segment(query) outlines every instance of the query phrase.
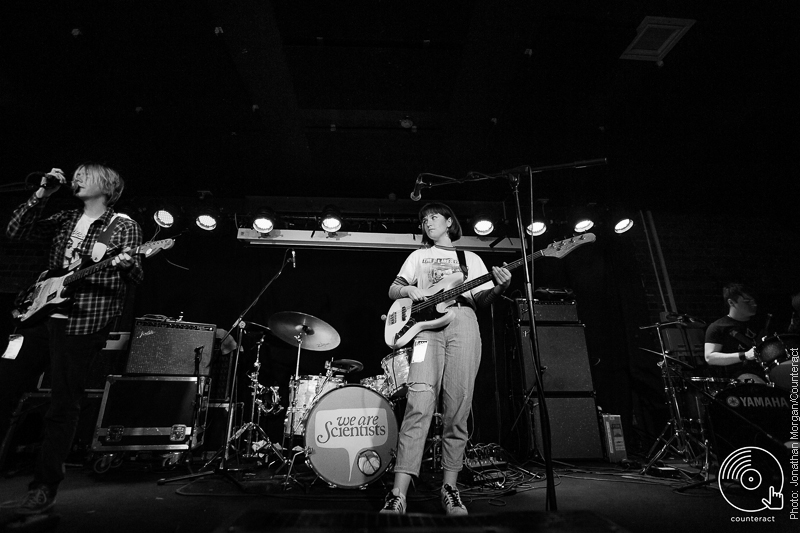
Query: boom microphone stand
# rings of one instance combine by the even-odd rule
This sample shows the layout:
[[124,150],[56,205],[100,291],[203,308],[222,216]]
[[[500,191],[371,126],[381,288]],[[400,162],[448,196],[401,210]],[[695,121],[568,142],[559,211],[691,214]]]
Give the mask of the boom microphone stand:
[[[245,488],[230,472],[229,466],[231,442],[241,435],[232,435],[234,412],[233,401],[228,413],[227,423],[226,441],[211,459],[197,473],[166,479],[158,479],[157,484],[162,485],[168,482],[175,481],[191,480],[205,477],[213,474],[217,474],[230,481],[244,492]],[[255,305],[268,288],[281,274],[287,263],[294,261],[290,258],[287,259],[289,253],[295,250],[286,249],[280,270],[269,280],[256,297],[238,317],[235,321],[226,335],[221,339],[220,343],[224,342],[235,327],[238,331],[238,345],[235,351],[233,368],[229,378],[231,382],[230,386],[231,398],[235,398],[236,378],[238,370],[239,357],[242,347],[242,330],[245,324],[244,317]],[[213,470],[203,470],[207,466],[221,456],[220,464]]]

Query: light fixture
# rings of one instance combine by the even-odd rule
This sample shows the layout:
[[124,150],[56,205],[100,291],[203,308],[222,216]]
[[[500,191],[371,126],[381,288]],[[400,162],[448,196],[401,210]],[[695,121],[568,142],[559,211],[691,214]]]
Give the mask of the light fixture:
[[204,212],[197,215],[195,222],[198,227],[206,231],[211,231],[217,228],[217,218],[210,212]]
[[490,216],[483,213],[480,213],[473,217],[472,221],[473,229],[476,235],[481,236],[485,236],[491,234],[494,230],[494,224]]
[[334,233],[340,230],[342,226],[342,219],[340,210],[335,206],[329,205],[324,208],[322,212],[320,225],[323,230],[328,233]]
[[526,227],[526,232],[530,235],[535,236],[539,236],[545,233],[547,229],[546,219],[544,212],[544,206],[548,201],[548,199],[541,199],[536,201],[534,208],[533,221]]
[[276,220],[276,216],[273,210],[268,207],[261,207],[252,222],[253,229],[254,229],[261,234],[269,234],[274,228]]
[[590,208],[579,207],[574,210],[572,218],[574,222],[574,231],[578,233],[583,233],[594,227],[594,222],[592,218],[592,213]]
[[625,233],[633,227],[634,223],[631,214],[623,209],[617,208],[610,211],[609,218],[615,233],[620,234]]
[[163,228],[171,228],[175,224],[176,218],[172,211],[164,207],[160,207],[155,210],[153,214],[153,219],[157,225]]

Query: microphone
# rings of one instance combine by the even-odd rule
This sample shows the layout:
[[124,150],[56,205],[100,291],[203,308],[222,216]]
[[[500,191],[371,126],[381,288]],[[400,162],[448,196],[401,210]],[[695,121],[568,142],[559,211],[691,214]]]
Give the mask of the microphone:
[[294,249],[292,249],[291,252],[292,257],[291,260],[294,268],[296,269],[296,254]]
[[[60,183],[56,177],[46,174],[47,173],[37,171],[29,174],[26,178],[26,188],[30,190],[34,190],[40,187],[47,189],[52,189],[60,185]],[[42,178],[46,179],[44,186],[41,184]]]
[[410,195],[410,199],[413,201],[419,201],[421,198],[421,189],[426,185],[419,176],[416,181],[414,189]]

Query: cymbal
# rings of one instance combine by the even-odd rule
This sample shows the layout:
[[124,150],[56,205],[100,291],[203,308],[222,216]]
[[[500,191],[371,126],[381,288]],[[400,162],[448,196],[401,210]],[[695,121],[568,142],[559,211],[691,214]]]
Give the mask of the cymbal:
[[307,314],[296,312],[279,312],[269,318],[269,329],[275,336],[294,346],[298,344],[298,336],[302,342],[301,348],[312,351],[325,351],[335,349],[340,344],[340,337],[334,328],[322,320]]
[[331,370],[336,371],[347,374],[347,373],[356,372],[363,370],[363,365],[360,361],[349,359],[339,359],[331,362],[330,367]]

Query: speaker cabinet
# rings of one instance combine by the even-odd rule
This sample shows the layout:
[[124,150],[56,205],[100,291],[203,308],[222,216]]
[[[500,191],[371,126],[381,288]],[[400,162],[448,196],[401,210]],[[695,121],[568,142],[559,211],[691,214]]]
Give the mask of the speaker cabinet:
[[215,325],[177,321],[140,319],[136,319],[131,340],[131,348],[125,372],[129,374],[141,374],[187,376],[195,375],[196,354],[201,353],[198,367],[199,375],[205,376],[209,375],[216,328]]
[[[601,438],[601,427],[594,397],[547,397],[546,401],[548,410],[551,432],[551,445],[552,457],[556,459],[602,459],[604,455]],[[538,449],[542,451],[542,441],[541,422],[538,403],[532,407],[535,429],[535,436]]]
[[[573,392],[588,393],[594,391],[593,387],[583,325],[572,325],[568,326],[537,326],[539,354],[543,372],[544,393],[559,392]],[[525,390],[529,391],[535,384],[535,369],[529,341],[530,326],[518,326],[518,336],[521,347],[520,352]]]

